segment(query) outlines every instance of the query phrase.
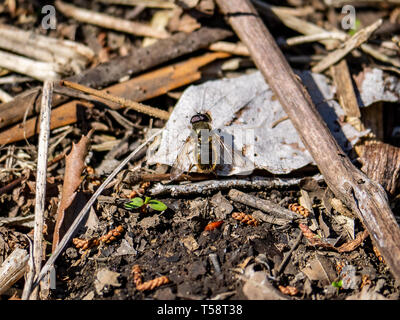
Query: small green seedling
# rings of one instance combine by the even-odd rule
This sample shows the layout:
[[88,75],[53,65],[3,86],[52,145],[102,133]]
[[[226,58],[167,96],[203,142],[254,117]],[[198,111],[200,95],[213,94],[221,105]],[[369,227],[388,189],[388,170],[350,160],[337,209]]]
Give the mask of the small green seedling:
[[331,286],[332,284],[332,286],[337,288],[339,290],[341,287],[342,289],[343,283],[342,278],[341,280],[332,282]]
[[147,212],[147,208],[149,207],[154,210],[159,211],[163,211],[167,209],[166,205],[160,201],[153,199],[149,197],[145,197],[145,200],[141,199],[143,198],[136,197],[129,201],[124,203],[124,208],[128,210],[132,210],[139,209],[143,212]]

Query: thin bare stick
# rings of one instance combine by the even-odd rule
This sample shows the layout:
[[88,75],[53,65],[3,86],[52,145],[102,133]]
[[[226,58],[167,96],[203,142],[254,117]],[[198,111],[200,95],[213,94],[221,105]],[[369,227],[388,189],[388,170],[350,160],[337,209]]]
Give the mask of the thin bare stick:
[[234,178],[219,180],[210,180],[187,184],[179,185],[164,185],[159,183],[150,189],[149,188],[149,193],[154,196],[157,195],[166,195],[177,196],[199,194],[210,194],[215,191],[220,190],[224,190],[232,188],[246,188],[257,189],[274,188],[297,185],[302,179],[294,178],[276,178],[254,177],[243,179]]
[[24,82],[33,81],[33,79],[29,77],[25,77],[10,75],[12,76],[5,76],[0,78],[0,84],[11,84],[20,83]]
[[152,135],[129,155],[120,163],[100,186],[79,213],[74,221],[62,239],[57,246],[49,259],[43,267],[38,276],[33,284],[33,288],[37,286],[41,280],[47,273],[55,262],[58,257],[62,252],[71,239],[74,233],[78,227],[97,198],[105,188],[131,159],[156,137],[162,133],[163,128]]
[[340,7],[341,7],[346,4],[361,4],[368,5],[375,4],[380,2],[387,3],[395,4],[399,5],[400,4],[400,0],[350,0],[352,1],[346,0],[324,0],[325,4],[329,6]]
[[144,7],[155,8],[172,9],[178,7],[172,2],[174,1],[162,0],[96,0],[96,1],[109,4],[114,4],[130,6],[142,6]]
[[273,276],[278,277],[281,272],[283,271],[287,264],[293,252],[298,246],[302,240],[303,234],[302,232],[299,232],[299,234],[290,250],[282,261],[280,265]]
[[26,239],[29,244],[29,252],[28,271],[25,280],[25,282],[22,294],[21,300],[28,300],[30,295],[33,281],[35,275],[34,274],[34,270],[33,249],[33,243],[30,237],[26,235],[25,236]]
[[150,26],[146,25],[142,23],[135,22],[92,11],[84,9],[65,3],[61,1],[56,1],[55,3],[56,7],[61,13],[78,21],[96,25],[102,27],[139,36],[146,36],[156,38],[166,38],[170,36],[168,32],[155,29]]
[[223,41],[219,41],[210,45],[209,49],[213,51],[224,52],[231,53],[236,55],[249,56],[250,54],[246,46],[240,42],[236,43],[229,42]]
[[348,40],[343,44],[343,46],[337,49],[329,54],[322,60],[316,65],[312,69],[312,71],[318,73],[323,71],[340,60],[353,50],[358,47],[363,43],[367,41],[374,31],[376,31],[382,24],[384,20],[380,19],[368,27],[362,29],[355,34]]
[[39,61],[52,62],[59,63],[60,67],[68,71],[72,68],[74,71],[81,72],[87,64],[94,56],[94,52],[89,48],[77,42],[58,39],[33,33],[32,31],[27,31],[7,25],[0,24],[0,47],[4,49]]
[[314,34],[309,35],[293,37],[286,40],[286,42],[288,46],[292,46],[301,44],[305,43],[318,41],[331,39],[337,40],[344,41],[347,39],[347,35],[343,33],[339,32],[324,32],[320,33]]
[[[35,210],[34,244],[33,249],[35,274],[38,274],[41,268],[43,257],[43,236],[44,214],[45,207],[46,185],[47,162],[48,154],[48,144],[50,133],[50,119],[53,88],[53,81],[45,81],[43,88],[40,118],[40,127],[38,153],[36,185]],[[38,296],[38,289],[31,291],[30,300],[36,300]]]
[[271,201],[263,199],[257,197],[240,191],[235,189],[231,189],[228,194],[231,200],[241,203],[268,213],[280,218],[285,219],[293,220],[294,219],[301,219],[304,217]]
[[165,120],[168,120],[170,114],[166,111],[162,110],[149,106],[130,100],[119,97],[106,93],[102,91],[96,90],[79,84],[64,80],[60,82],[60,86],[61,85],[87,93],[92,95],[98,97],[120,104],[123,106],[127,107],[139,112],[155,117]]
[[370,55],[377,60],[378,60],[385,63],[391,64],[396,67],[399,68],[400,68],[400,63],[398,60],[391,58],[375,49],[369,45],[364,43],[361,47],[362,50],[366,53]]
[[38,80],[43,81],[49,79],[54,80],[60,78],[59,72],[60,68],[56,64],[52,63],[35,61],[27,58],[9,53],[8,52],[0,51],[0,67],[8,69],[16,72],[22,74],[27,75]]

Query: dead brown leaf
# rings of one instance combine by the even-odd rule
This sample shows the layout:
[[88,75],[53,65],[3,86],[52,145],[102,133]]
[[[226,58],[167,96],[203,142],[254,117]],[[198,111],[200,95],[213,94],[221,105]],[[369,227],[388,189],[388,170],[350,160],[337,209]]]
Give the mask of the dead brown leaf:
[[85,167],[84,161],[87,155],[91,136],[93,131],[91,130],[87,136],[83,136],[77,144],[73,144],[71,152],[66,157],[66,165],[61,199],[58,208],[56,216],[56,222],[53,235],[53,244],[52,251],[54,251],[62,235],[63,235],[61,229],[65,220],[65,212],[73,203],[76,197],[76,191],[81,183],[81,175]]
[[362,243],[368,236],[368,232],[369,231],[365,230],[362,232],[358,233],[355,239],[346,243],[345,243],[338,248],[336,249],[340,252],[348,252],[352,251],[362,244]]

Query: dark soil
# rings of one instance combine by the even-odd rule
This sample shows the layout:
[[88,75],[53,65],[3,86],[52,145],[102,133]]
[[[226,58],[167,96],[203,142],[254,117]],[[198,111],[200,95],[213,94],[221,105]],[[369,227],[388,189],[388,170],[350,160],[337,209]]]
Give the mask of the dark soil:
[[[95,230],[79,235],[80,238],[88,238],[105,233],[118,225],[122,225],[126,231],[122,237],[114,243],[89,250],[84,256],[72,246],[65,251],[57,265],[57,287],[52,296],[57,299],[185,299],[193,300],[214,298],[225,299],[248,299],[242,290],[244,282],[239,276],[243,274],[245,268],[249,266],[256,271],[266,271],[275,287],[288,285],[296,287],[300,292],[293,299],[343,299],[360,291],[361,279],[362,275],[367,275],[372,282],[372,287],[379,283],[380,288],[378,292],[387,298],[397,298],[399,291],[385,265],[381,263],[373,252],[369,239],[353,252],[341,254],[311,247],[304,237],[279,276],[273,276],[280,265],[285,254],[289,251],[300,231],[296,224],[281,227],[266,223],[255,226],[242,224],[228,215],[221,227],[210,231],[203,231],[208,222],[217,220],[214,213],[215,208],[210,202],[210,198],[201,197],[192,199],[159,199],[168,204],[169,209],[162,213],[149,212],[145,214],[125,210],[112,204],[106,204],[97,207],[97,214],[101,221]],[[318,256],[326,258],[328,264],[334,269],[339,262],[355,266],[358,282],[354,290],[337,289],[319,280],[310,281],[300,270]],[[136,263],[142,268],[143,282],[164,275],[170,279],[170,283],[150,291],[141,292],[136,289],[133,281],[132,268]],[[297,196],[296,190],[270,190],[253,194],[281,204],[294,201]],[[118,273],[118,286],[107,285],[100,291],[95,290],[96,273],[103,268]],[[121,255],[118,250],[123,242],[128,243],[134,253]],[[319,213],[340,232],[340,227],[334,222],[334,218],[324,212]],[[232,203],[235,211],[251,211],[243,205]],[[210,258],[211,254],[216,254],[219,264],[219,268],[213,264]],[[144,225],[145,219],[152,220]]]

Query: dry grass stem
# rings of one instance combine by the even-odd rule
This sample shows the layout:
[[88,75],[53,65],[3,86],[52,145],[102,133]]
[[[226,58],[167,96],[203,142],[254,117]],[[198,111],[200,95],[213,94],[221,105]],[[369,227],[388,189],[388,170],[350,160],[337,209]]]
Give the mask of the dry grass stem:
[[60,84],[67,87],[81,91],[85,93],[111,101],[132,109],[139,112],[158,118],[165,120],[168,120],[170,114],[166,111],[162,110],[149,106],[130,100],[115,96],[101,91],[86,87],[82,85],[68,81],[61,81]]
[[55,3],[56,7],[61,13],[78,21],[95,25],[105,28],[127,33],[139,36],[146,36],[156,38],[166,38],[170,36],[168,32],[155,29],[148,25],[141,23],[131,21],[88,10],[84,9],[65,3],[61,1],[56,1]]

